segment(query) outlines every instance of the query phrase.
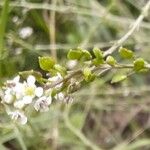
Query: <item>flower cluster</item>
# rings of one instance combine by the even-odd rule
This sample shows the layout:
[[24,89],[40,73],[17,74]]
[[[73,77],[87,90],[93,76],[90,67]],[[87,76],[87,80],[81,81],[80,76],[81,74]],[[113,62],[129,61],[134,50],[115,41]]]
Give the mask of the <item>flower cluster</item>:
[[[32,106],[37,111],[41,112],[48,111],[51,104],[53,100],[58,100],[62,102],[68,103],[74,101],[71,94],[78,90],[85,82],[92,82],[97,77],[98,77],[107,71],[114,69],[128,69],[127,72],[120,73],[116,72],[113,77],[111,81],[112,84],[125,80],[129,76],[134,73],[146,72],[150,70],[150,65],[142,58],[137,58],[133,51],[122,47],[120,47],[118,51],[119,56],[123,59],[129,60],[130,64],[122,64],[117,61],[114,57],[110,55],[106,57],[104,54],[104,52],[97,48],[93,48],[91,53],[87,50],[79,48],[72,50],[72,49],[68,52],[67,57],[69,60],[66,67],[56,63],[56,61],[51,57],[39,57],[39,65],[41,69],[47,73],[48,78],[43,78],[41,74],[33,70],[29,71],[26,71],[19,73],[23,76],[28,76],[26,80],[21,82],[20,80],[20,76],[15,77],[13,80],[7,81],[5,86],[3,92],[0,91],[0,95],[2,100],[2,102],[5,106],[9,107],[9,111],[7,111],[8,115],[14,120],[19,122],[24,125],[27,121],[27,119],[25,111],[27,106]],[[36,80],[44,86],[44,88],[41,86],[37,86]],[[74,71],[71,69],[78,68],[79,65],[83,69],[77,69]]]
[[[29,75],[26,80],[26,81],[21,82],[20,80],[20,76],[17,76],[12,80],[7,81],[3,91],[1,95],[2,103],[10,108],[8,112],[8,115],[15,121],[17,121],[22,124],[26,124],[27,122],[27,117],[25,114],[25,108],[30,105],[32,105],[36,111],[44,112],[49,110],[49,107],[52,101],[52,91],[53,89],[49,88],[51,89],[44,90],[44,88],[40,86],[36,86],[36,79],[33,75]],[[61,101],[66,101],[66,97],[63,92],[59,92],[55,94],[54,99],[57,99]],[[62,76],[58,73],[57,75],[52,77],[48,79],[48,83],[52,83],[58,81],[62,79]],[[62,83],[56,86],[55,89],[59,89],[62,87]]]

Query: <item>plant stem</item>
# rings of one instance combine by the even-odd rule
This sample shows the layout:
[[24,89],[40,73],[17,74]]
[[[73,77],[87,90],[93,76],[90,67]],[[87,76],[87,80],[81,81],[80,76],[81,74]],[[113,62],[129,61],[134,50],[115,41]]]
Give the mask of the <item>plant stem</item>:
[[104,56],[110,55],[112,53],[120,46],[132,35],[134,31],[140,27],[140,24],[144,18],[144,17],[148,15],[148,11],[150,7],[150,0],[149,0],[143,8],[141,13],[137,19],[136,20],[131,29],[120,39],[110,48],[104,53]]
[[9,8],[9,0],[5,0],[3,8],[1,13],[0,24],[0,59],[4,58],[3,57],[4,51],[4,42],[5,44],[4,39],[5,33],[8,16]]
[[[134,65],[130,64],[118,64],[114,66],[104,65],[106,64],[99,66],[92,69],[92,73],[95,73],[100,70],[103,70],[104,72],[111,69],[126,69],[124,68],[133,69],[134,67]],[[53,88],[58,85],[62,83],[64,83],[68,81],[72,78],[78,76],[82,76],[82,69],[81,69],[74,71],[68,75],[68,76],[61,80],[58,80],[58,81],[45,86],[45,89]],[[150,69],[150,64],[147,64],[145,67],[145,69]],[[101,72],[100,73],[101,75]]]
[[27,148],[25,144],[21,134],[16,124],[14,124],[14,130],[18,140],[22,149],[23,150],[27,150]]
[[72,125],[68,117],[68,113],[69,109],[67,106],[66,109],[64,116],[64,119],[65,123],[69,130],[73,132],[86,146],[91,148],[93,150],[103,150],[97,146],[97,145],[93,143],[88,139],[87,139],[83,133]]

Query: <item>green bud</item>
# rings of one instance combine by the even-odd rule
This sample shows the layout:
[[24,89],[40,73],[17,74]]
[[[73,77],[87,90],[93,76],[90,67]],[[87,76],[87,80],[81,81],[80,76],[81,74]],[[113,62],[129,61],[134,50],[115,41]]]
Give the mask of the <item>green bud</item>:
[[86,59],[84,60],[89,60],[93,57],[92,56],[89,51],[85,50],[82,50],[83,54],[82,58],[83,57]]
[[46,71],[49,71],[52,67],[53,69],[53,67],[55,64],[55,60],[51,57],[39,57],[39,62],[40,68]]
[[103,54],[103,53],[100,49],[96,48],[95,49],[94,47],[93,52],[96,58],[94,59],[93,60],[93,64],[96,66],[100,65],[104,63]]
[[116,63],[117,61],[113,58],[115,57],[109,56],[106,58],[106,63],[112,66],[114,66]]
[[133,56],[133,51],[129,50],[125,48],[121,47],[119,50],[119,53],[121,57],[125,59],[129,59],[133,58],[134,54]]
[[98,65],[104,64],[104,60],[103,59],[99,59],[95,58],[94,60],[93,58],[93,64],[96,66],[100,66]]
[[67,58],[71,60],[79,60],[82,56],[83,52],[82,54],[82,50],[79,49],[75,50],[71,50],[73,49],[69,50],[68,55],[67,53]]
[[139,71],[140,71],[145,68],[145,64],[146,64],[145,60],[142,58],[138,58],[133,62],[134,64],[134,70],[138,72]]
[[100,49],[96,48],[94,48],[93,51],[94,54],[97,59],[102,59],[103,57],[103,53]]
[[89,82],[94,80],[95,79],[95,75],[93,75],[90,68],[86,67],[85,69],[84,67],[83,73],[85,81]]

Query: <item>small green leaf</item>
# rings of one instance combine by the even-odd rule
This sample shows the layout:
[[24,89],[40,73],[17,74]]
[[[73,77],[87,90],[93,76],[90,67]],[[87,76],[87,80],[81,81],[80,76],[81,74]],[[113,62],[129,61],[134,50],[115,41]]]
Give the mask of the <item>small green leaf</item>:
[[19,75],[23,76],[22,77],[26,79],[29,75],[33,75],[39,83],[42,83],[44,78],[43,78],[41,73],[33,70],[31,70],[27,71],[19,72]]
[[113,58],[115,57],[109,56],[106,58],[106,63],[112,66],[114,66],[116,63],[117,61]]
[[126,75],[122,74],[117,74],[115,75],[114,75],[111,81],[111,83],[116,83],[124,80],[128,77]]
[[68,55],[67,53],[67,58],[71,60],[79,60],[82,56],[83,52],[82,54],[82,50],[79,49],[75,50],[71,50],[73,49],[69,50]]
[[84,67],[83,73],[85,77],[89,77],[87,76],[91,75],[91,71],[90,68],[86,67],[85,69]]
[[53,69],[53,67],[55,64],[55,60],[51,57],[39,57],[39,62],[40,68],[46,71],[49,71],[52,67]]
[[93,51],[94,54],[97,59],[102,59],[103,57],[103,52],[98,48],[94,48]]
[[38,78],[42,78],[42,74],[39,72],[32,70],[27,71],[19,72],[19,76],[20,74],[23,78],[27,78],[29,75],[33,75],[36,79]]
[[95,49],[94,47],[93,52],[96,58],[94,59],[93,60],[93,64],[97,66],[104,63],[103,57],[103,53],[100,49],[96,48]]
[[86,59],[84,60],[89,60],[93,57],[92,56],[89,51],[85,50],[82,50],[83,54],[82,58],[83,57]]
[[133,51],[129,50],[125,48],[121,47],[119,50],[119,53],[121,57],[125,59],[129,59],[133,58],[134,54],[133,56]]
[[104,64],[104,60],[102,59],[95,58],[94,60],[93,58],[93,64],[96,66],[103,64]]
[[95,75],[93,74],[92,73],[91,69],[87,67],[85,69],[84,67],[83,73],[85,81],[89,82],[94,80],[95,79]]
[[140,71],[145,68],[145,64],[146,64],[145,60],[142,58],[137,58],[134,62],[134,70],[138,72],[139,71]]

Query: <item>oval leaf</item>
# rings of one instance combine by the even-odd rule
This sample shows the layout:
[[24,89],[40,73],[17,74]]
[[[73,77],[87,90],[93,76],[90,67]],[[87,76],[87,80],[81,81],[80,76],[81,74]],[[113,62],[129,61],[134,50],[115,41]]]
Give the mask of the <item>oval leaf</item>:
[[49,57],[39,57],[39,62],[40,68],[46,71],[48,71],[53,68],[53,67],[55,64],[55,60],[53,58]]
[[94,54],[97,59],[102,59],[103,57],[103,52],[98,48],[94,48],[93,51]]
[[83,54],[83,56],[85,59],[86,60],[90,60],[92,57],[89,51],[85,50],[82,50]]
[[129,59],[133,58],[134,54],[133,56],[133,51],[129,50],[125,48],[121,47],[119,50],[119,53],[121,57],[125,59]]
[[116,83],[124,80],[128,77],[125,75],[121,74],[117,74],[112,78],[111,83]]
[[67,53],[67,58],[71,60],[79,60],[82,56],[82,51],[77,49],[78,50],[69,50],[68,55]]

